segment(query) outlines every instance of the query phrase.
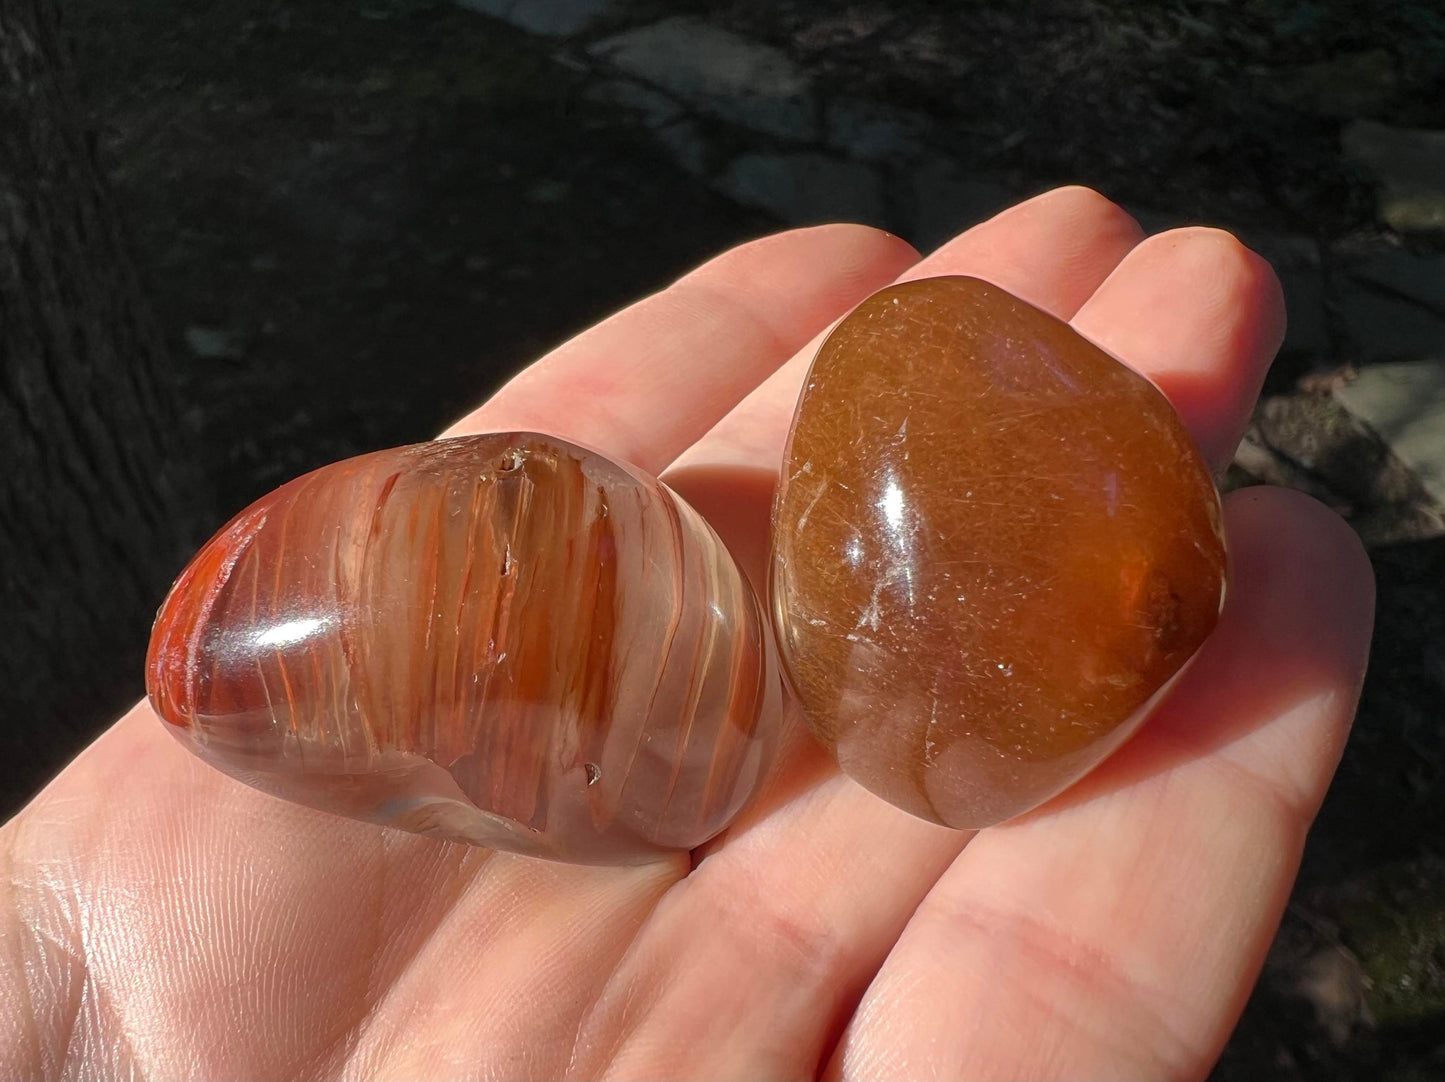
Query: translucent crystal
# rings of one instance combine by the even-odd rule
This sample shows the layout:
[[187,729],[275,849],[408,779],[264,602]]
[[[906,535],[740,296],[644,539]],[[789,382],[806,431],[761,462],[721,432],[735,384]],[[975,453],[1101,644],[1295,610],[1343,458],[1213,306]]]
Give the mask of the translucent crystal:
[[241,513],[202,549],[174,586],[156,621],[146,671],[151,702],[177,735],[205,760],[252,785],[303,804],[418,832],[560,859],[594,862],[630,861],[699,844],[723,828],[757,785],[776,733],[779,693],[770,637],[748,584],[709,525],[662,484],[629,467],[556,439],[528,432],[449,439],[370,454],[323,468],[283,486]]
[[890,287],[868,299],[832,332],[811,367],[791,433],[775,510],[772,599],[784,668],[813,730],[857,782],[916,815],[957,827],[982,827],[1024,812],[1071,784],[1124,740],[1214,627],[1223,599],[1225,559],[1217,491],[1175,410],[1152,384],[1051,316],[976,278],[939,278]]

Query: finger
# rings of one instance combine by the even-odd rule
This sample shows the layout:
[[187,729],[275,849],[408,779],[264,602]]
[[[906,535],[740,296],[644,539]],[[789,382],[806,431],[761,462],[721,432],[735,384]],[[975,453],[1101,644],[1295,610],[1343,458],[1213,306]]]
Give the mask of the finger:
[[1282,289],[1270,265],[1224,230],[1188,227],[1150,237],[1128,254],[1071,321],[1076,330],[1149,376],[1165,393],[1188,426],[1207,461],[1218,471],[1228,464],[1242,436],[1267,369],[1284,337],[1285,313]]
[[785,232],[745,244],[713,259],[673,284],[571,339],[516,376],[489,401],[449,428],[446,435],[513,429],[540,431],[599,448],[656,474],[823,327],[913,263],[918,255],[901,238],[859,225],[832,225]]
[[901,274],[899,281],[964,274],[981,278],[1062,319],[1069,319],[1092,294],[1123,257],[1144,239],[1144,232],[1132,216],[1101,194],[1084,186],[1069,186],[1052,190],[1016,205],[952,239]]
[[[803,742],[728,838],[660,903],[600,1000],[583,1035],[584,1065],[610,1064],[615,1073],[676,1077],[697,1074],[708,1054],[730,1057],[707,1067],[721,1076],[794,1076],[813,1073],[834,1038],[835,1028],[882,959],[915,902],[958,851],[962,836],[891,809],[848,782],[841,783],[817,746]],[[918,273],[971,274],[1002,280],[1067,313],[1080,305],[1137,239],[1137,228],[1122,211],[1091,193],[1074,190],[1053,194],[974,229],[929,258]],[[768,478],[747,510],[737,501],[751,474],[734,468],[709,488],[700,474],[676,470],[669,476],[716,516],[736,554],[750,523],[766,538],[766,493],[777,470],[781,440],[809,355],[803,355],[753,395],[727,421],[768,428],[759,445],[714,432],[685,459],[736,456],[757,462],[756,475]],[[692,1042],[676,1042],[678,1031],[696,1035]],[[1074,253],[1059,266],[1060,249]]]
[[[1138,224],[1123,210],[1089,188],[1071,187],[1049,192],[1012,208],[958,236],[900,274],[898,281],[953,274],[981,277],[1059,317],[1070,319],[1143,236]],[[678,466],[728,465],[776,472],[802,382],[828,328],[820,328],[810,342],[754,390],[683,457]]]
[[1305,836],[1338,761],[1363,678],[1373,612],[1372,574],[1359,542],[1338,518],[1306,497],[1283,490],[1251,489],[1229,498],[1226,518],[1235,573],[1220,625],[1157,717],[1101,768],[1049,806],[1019,821],[981,833],[927,896],[870,988],[834,1058],[832,1073],[850,1077],[1195,1077],[1205,1073],[1218,1055],[1258,973],[1293,882]]

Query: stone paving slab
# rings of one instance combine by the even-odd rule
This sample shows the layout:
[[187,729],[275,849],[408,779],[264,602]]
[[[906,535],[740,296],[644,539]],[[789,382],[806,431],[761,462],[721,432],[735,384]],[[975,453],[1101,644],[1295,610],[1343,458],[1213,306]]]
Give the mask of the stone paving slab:
[[1367,287],[1341,289],[1337,302],[1337,309],[1349,342],[1350,360],[1355,362],[1398,361],[1432,355],[1445,355],[1445,318],[1433,311],[1406,298]]
[[1395,454],[1413,470],[1436,501],[1445,507],[1445,359],[1431,359],[1372,366],[1362,369],[1354,380],[1335,389],[1334,395],[1352,414],[1364,421],[1387,442]]
[[1371,120],[1359,120],[1347,126],[1342,135],[1342,145],[1346,155],[1365,165],[1379,179],[1379,212],[1385,223],[1402,232],[1445,233],[1445,132],[1394,127]]
[[1429,539],[1445,534],[1445,507],[1425,488],[1421,479],[1368,424],[1364,423],[1330,393],[1291,392],[1263,397],[1237,452],[1226,487],[1259,482],[1293,488],[1313,496],[1346,518],[1367,544],[1374,546]]
[[749,40],[696,18],[677,16],[616,34],[593,44],[588,50],[594,58],[609,62],[621,71],[662,88],[697,109],[761,132],[799,141],[816,140],[820,133],[818,113],[809,77],[786,53],[766,44]]
[[877,172],[860,163],[812,152],[750,153],[738,156],[716,180],[715,188],[739,202],[769,210],[791,224],[815,224],[830,221],[854,221],[883,227],[887,218],[882,180]]
[[531,33],[547,37],[569,37],[588,30],[617,7],[617,0],[455,0],[462,6],[480,13],[505,20]]
[[931,125],[922,114],[868,99],[849,96],[832,99],[825,104],[825,140],[830,147],[843,153],[869,161],[888,163],[912,160],[923,153]]
[[1433,309],[1438,313],[1445,313],[1445,255],[1421,255],[1405,250],[1395,250],[1363,258],[1350,267],[1352,277],[1371,284],[1400,298]]
[[602,79],[592,83],[584,92],[584,98],[599,104],[637,112],[650,127],[665,126],[682,115],[682,106],[675,98],[637,82],[626,79]]

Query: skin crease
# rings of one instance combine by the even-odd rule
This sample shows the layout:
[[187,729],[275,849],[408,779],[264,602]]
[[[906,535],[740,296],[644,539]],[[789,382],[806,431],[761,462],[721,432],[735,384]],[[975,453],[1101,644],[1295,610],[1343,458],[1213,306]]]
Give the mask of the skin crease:
[[[1155,718],[1103,767],[1041,810],[971,838],[908,817],[842,778],[795,724],[771,781],[735,825],[700,853],[637,868],[572,867],[446,844],[327,816],[253,792],[193,758],[138,704],[0,832],[0,1077],[1014,1077],[1202,1077],[1216,1058],[1258,973],[1350,723],[1364,668],[1374,600],[1369,567],[1353,534],[1326,510],[1295,493],[1255,488],[1225,500],[1233,582],[1219,629]],[[1280,288],[1265,263],[1222,232],[1191,228],[1144,239],[1135,223],[1100,195],[1078,188],[1050,192],[975,228],[922,261],[899,239],[856,225],[791,231],[738,248],[560,347],[452,430],[537,429],[604,448],[666,478],[711,519],[756,581],[762,582],[770,492],[800,380],[823,332],[863,297],[901,275],[975,274],[1053,312],[1161,385],[1216,468],[1234,446],[1284,326]]]

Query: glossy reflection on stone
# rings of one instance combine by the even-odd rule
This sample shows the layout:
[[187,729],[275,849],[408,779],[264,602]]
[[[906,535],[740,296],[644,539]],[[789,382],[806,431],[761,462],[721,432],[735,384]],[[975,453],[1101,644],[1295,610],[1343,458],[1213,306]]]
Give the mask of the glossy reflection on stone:
[[181,739],[211,764],[259,788],[319,808],[423,833],[565,860],[621,863],[698,845],[722,829],[757,785],[775,736],[779,693],[770,639],[749,586],[710,527],[666,487],[637,471],[549,436],[509,433],[442,440],[370,454],[329,466],[287,484],[241,513],[202,549],[175,585],[158,615],[146,668],[151,703]]
[[784,667],[812,728],[853,778],[900,808],[954,827],[980,828],[1024,812],[1071,784],[1127,738],[1214,627],[1223,599],[1225,564],[1217,491],[1184,426],[1157,388],[1053,317],[978,279],[939,278],[890,287],[868,299],[830,334],[809,373],[790,437],[774,518],[773,604]]

